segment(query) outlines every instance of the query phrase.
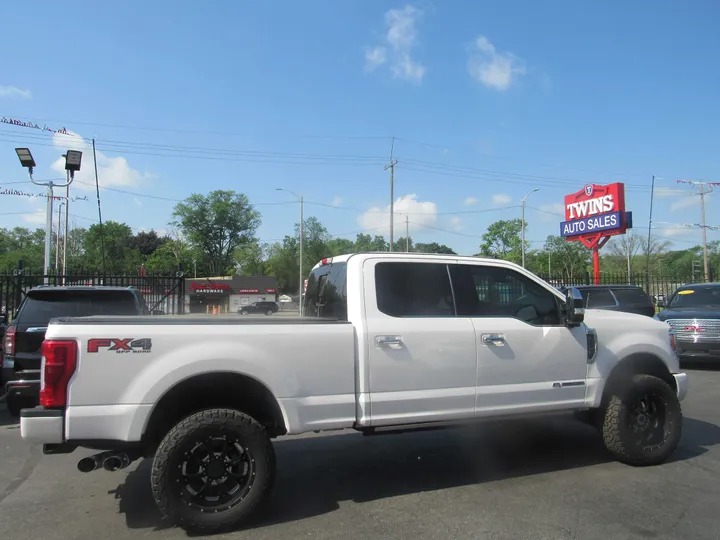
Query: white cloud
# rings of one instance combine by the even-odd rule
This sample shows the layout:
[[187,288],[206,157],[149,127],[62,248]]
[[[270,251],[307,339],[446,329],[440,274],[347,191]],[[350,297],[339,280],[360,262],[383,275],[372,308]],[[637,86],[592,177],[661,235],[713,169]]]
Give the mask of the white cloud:
[[654,197],[663,198],[675,197],[679,196],[683,194],[687,194],[687,191],[679,189],[666,187],[655,187],[653,195]]
[[679,225],[676,225],[657,229],[653,229],[659,237],[683,237],[691,235],[697,233],[699,229],[695,229],[687,227],[683,227]]
[[498,206],[502,206],[509,205],[512,201],[512,196],[505,194],[496,194],[492,196],[492,201],[493,205]]
[[5,97],[11,98],[13,97],[17,97],[25,99],[31,99],[32,95],[29,89],[21,89],[17,87],[13,86],[0,86],[0,98]]
[[468,206],[476,204],[478,201],[476,197],[470,196],[471,197],[467,197],[464,201],[464,204]]
[[[396,199],[394,206],[394,237],[404,236],[404,228],[405,214],[409,219],[409,225],[410,231],[422,229],[422,226],[433,226],[437,221],[437,204],[429,201],[417,201],[417,194],[409,194]],[[389,205],[383,208],[373,207],[358,217],[358,222],[363,229],[379,235],[389,235],[390,210]]]
[[514,79],[525,74],[526,70],[521,60],[510,52],[498,52],[494,45],[485,37],[481,35],[476,39],[468,61],[468,71],[471,76],[488,88],[500,91],[506,91],[512,84]]
[[367,71],[372,72],[378,67],[386,63],[387,59],[387,51],[385,47],[380,46],[376,46],[376,47],[366,50],[365,58],[366,62],[365,67]]
[[405,8],[388,10],[385,15],[385,22],[388,28],[385,38],[386,44],[380,45],[367,49],[365,55],[365,69],[372,72],[381,65],[388,64],[394,77],[419,83],[423,78],[427,69],[420,63],[412,58],[412,53],[417,41],[417,23],[423,12],[408,4]]
[[[694,196],[687,194],[684,197],[680,197],[670,205],[670,210],[673,212],[697,206],[699,206],[700,198],[699,196]],[[707,195],[706,200],[711,196]]]
[[549,204],[544,204],[538,207],[540,211],[539,214],[540,220],[544,222],[558,222],[564,221],[565,213],[565,208],[563,203],[553,203]]
[[[152,174],[140,171],[129,166],[126,158],[121,156],[111,157],[107,156],[101,152],[97,151],[98,182],[101,187],[142,187],[155,177]],[[53,143],[57,148],[79,150],[83,152],[81,170],[75,174],[75,181],[72,185],[71,189],[91,191],[95,189],[94,163],[93,159],[92,146],[78,134],[70,131],[66,133],[54,133],[53,138]],[[65,172],[65,160],[61,156],[53,164],[51,168],[64,176]]]
[[450,219],[450,225],[454,231],[461,231],[463,228],[462,224],[462,220],[460,217],[456,216]]
[[29,224],[44,225],[46,224],[47,213],[47,209],[38,209],[32,213],[24,215],[23,218],[24,221]]
[[342,197],[338,196],[335,196],[331,202],[330,205],[333,206],[340,206],[344,202]]

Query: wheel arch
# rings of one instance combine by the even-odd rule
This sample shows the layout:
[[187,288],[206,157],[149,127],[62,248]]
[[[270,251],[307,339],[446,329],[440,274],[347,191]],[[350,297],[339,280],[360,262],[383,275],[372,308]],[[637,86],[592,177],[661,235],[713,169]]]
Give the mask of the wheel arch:
[[270,437],[276,437],[287,433],[287,425],[285,415],[280,404],[268,387],[253,377],[235,372],[220,371],[195,375],[180,381],[166,391],[153,407],[143,432],[143,443],[154,449],[170,429],[182,419],[196,412],[211,408],[229,408],[241,411],[251,416],[265,427]]
[[611,394],[620,389],[625,385],[630,383],[633,375],[643,374],[657,377],[665,382],[677,393],[677,383],[665,362],[656,355],[649,353],[635,353],[624,358],[612,368],[603,389],[602,404],[605,405]]

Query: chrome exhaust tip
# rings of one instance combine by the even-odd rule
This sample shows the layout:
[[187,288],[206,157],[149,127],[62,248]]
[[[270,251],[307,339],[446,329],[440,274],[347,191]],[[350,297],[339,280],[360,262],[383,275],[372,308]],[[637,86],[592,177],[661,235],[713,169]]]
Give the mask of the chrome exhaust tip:
[[131,461],[130,457],[126,454],[114,454],[104,459],[102,466],[107,471],[114,472],[125,468],[130,465]]
[[79,460],[77,464],[77,468],[80,472],[84,473],[88,473],[93,471],[97,469],[100,465],[98,461],[95,456],[89,456],[91,457],[86,457]]

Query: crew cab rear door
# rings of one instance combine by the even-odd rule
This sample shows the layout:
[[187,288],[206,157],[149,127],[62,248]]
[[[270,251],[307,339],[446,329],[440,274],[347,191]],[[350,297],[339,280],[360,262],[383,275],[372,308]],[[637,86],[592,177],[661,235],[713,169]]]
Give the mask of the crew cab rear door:
[[417,257],[410,259],[367,258],[363,264],[363,281],[365,304],[367,355],[369,396],[361,396],[362,401],[369,397],[372,426],[450,420],[474,416],[476,371],[477,365],[474,330],[470,318],[456,318],[448,267],[456,260],[435,258],[420,262]]
[[536,412],[582,406],[585,400],[587,369],[587,339],[584,325],[572,328],[566,327],[561,315],[560,300],[550,289],[537,280],[503,264],[478,263],[474,264],[459,264],[451,268],[459,316],[468,316],[473,324],[477,345],[476,414],[480,416],[502,412]]

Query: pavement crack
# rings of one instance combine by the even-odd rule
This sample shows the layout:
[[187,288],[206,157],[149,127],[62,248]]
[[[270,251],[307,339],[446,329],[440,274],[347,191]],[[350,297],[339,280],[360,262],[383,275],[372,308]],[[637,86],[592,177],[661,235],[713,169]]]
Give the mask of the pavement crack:
[[6,488],[0,494],[0,503],[1,503],[14,492],[31,476],[39,462],[42,455],[40,451],[40,446],[34,446],[30,448],[29,454],[18,475],[14,480],[10,482]]

